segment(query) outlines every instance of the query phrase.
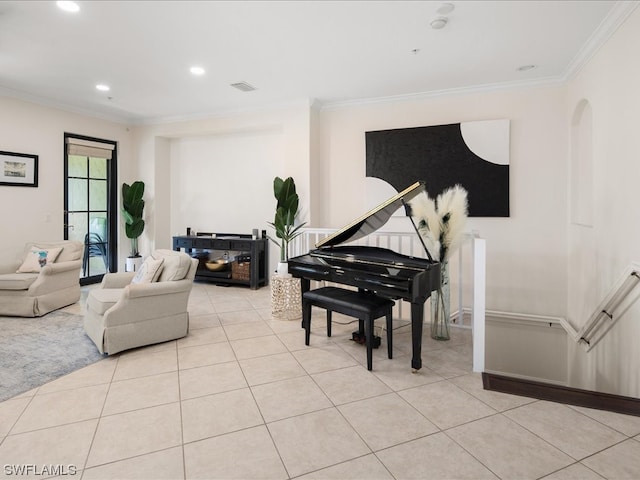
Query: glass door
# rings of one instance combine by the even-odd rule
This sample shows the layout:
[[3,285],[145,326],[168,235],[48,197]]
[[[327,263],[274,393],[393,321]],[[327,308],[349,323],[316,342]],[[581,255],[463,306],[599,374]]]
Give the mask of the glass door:
[[78,241],[84,244],[80,284],[98,283],[105,273],[117,270],[115,235],[116,228],[115,219],[116,198],[113,193],[117,191],[113,184],[115,180],[115,160],[116,146],[115,142],[65,134],[65,239]]

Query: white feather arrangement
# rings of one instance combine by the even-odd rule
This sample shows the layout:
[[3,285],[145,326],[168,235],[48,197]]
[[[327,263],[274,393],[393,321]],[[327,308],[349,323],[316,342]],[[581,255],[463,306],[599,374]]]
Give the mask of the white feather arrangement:
[[424,240],[428,250],[437,261],[447,261],[460,244],[468,212],[467,191],[461,185],[456,185],[444,191],[434,201],[425,193],[420,194],[410,201],[411,216],[415,219],[418,231]]
[[445,190],[437,197],[435,202],[425,193],[417,196],[409,203],[413,220],[431,256],[442,264],[441,273],[441,283],[431,297],[431,337],[437,340],[449,340],[450,297],[448,267],[448,261],[451,255],[459,246],[467,216],[468,203],[466,190],[459,185]]
[[411,215],[414,219],[418,232],[423,239],[428,252],[437,260],[437,256],[440,249],[440,226],[441,224],[439,216],[436,210],[436,203],[428,196],[426,192],[422,192],[411,200],[409,203],[411,210]]
[[440,261],[447,261],[452,253],[457,249],[461,242],[463,230],[466,222],[468,205],[467,196],[467,192],[461,185],[457,185],[446,190],[439,195],[436,200],[437,212],[441,222],[440,239]]

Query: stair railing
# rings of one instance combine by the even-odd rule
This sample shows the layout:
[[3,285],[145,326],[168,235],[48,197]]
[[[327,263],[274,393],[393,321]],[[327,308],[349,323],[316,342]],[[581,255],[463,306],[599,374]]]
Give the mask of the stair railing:
[[623,303],[640,282],[640,264],[633,262],[626,269],[624,273],[618,280],[605,298],[597,307],[594,312],[588,320],[577,332],[575,336],[576,340],[583,343],[588,351],[592,349],[605,335],[613,326],[618,319],[623,315],[630,306],[638,297],[634,299],[626,305]]

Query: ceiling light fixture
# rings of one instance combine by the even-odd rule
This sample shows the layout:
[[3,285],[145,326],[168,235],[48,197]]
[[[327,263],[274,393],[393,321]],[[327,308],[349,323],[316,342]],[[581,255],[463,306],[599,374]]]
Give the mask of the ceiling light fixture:
[[98,90],[101,91],[106,92],[110,90],[110,88],[108,85],[102,84],[98,84],[94,87]]
[[201,76],[205,74],[205,70],[203,67],[197,66],[192,66],[190,69],[190,73],[197,76]]
[[75,13],[79,11],[80,9],[79,5],[75,2],[71,1],[57,1],[56,3],[58,7],[59,8],[65,11]]
[[524,65],[517,68],[517,71],[521,72],[525,72],[537,68],[537,66],[532,64],[528,65]]
[[431,27],[434,29],[441,29],[445,27],[447,25],[448,19],[444,17],[438,17],[430,22]]
[[454,10],[455,6],[453,4],[449,3],[443,3],[435,12],[441,15],[446,15],[450,13]]

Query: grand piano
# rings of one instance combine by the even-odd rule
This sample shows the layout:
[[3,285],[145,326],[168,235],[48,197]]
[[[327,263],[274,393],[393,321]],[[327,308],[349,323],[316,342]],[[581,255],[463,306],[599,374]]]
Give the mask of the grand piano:
[[[349,242],[353,242],[374,232],[384,225],[399,208],[405,207],[406,214],[410,214],[409,201],[425,190],[424,182],[417,182],[338,231],[316,244],[316,248],[307,254],[291,258],[288,262],[288,272],[301,280],[302,291],[309,291],[311,280],[327,281],[355,287],[363,291],[371,291],[382,297],[407,300],[411,303],[412,344],[413,350],[411,366],[418,371],[422,366],[421,353],[424,304],[434,290],[441,286],[440,264],[433,260],[420,235],[418,236],[425,250],[427,258],[414,257],[401,254],[385,248],[356,245],[340,245]],[[412,219],[412,224],[418,233],[417,229]]]

